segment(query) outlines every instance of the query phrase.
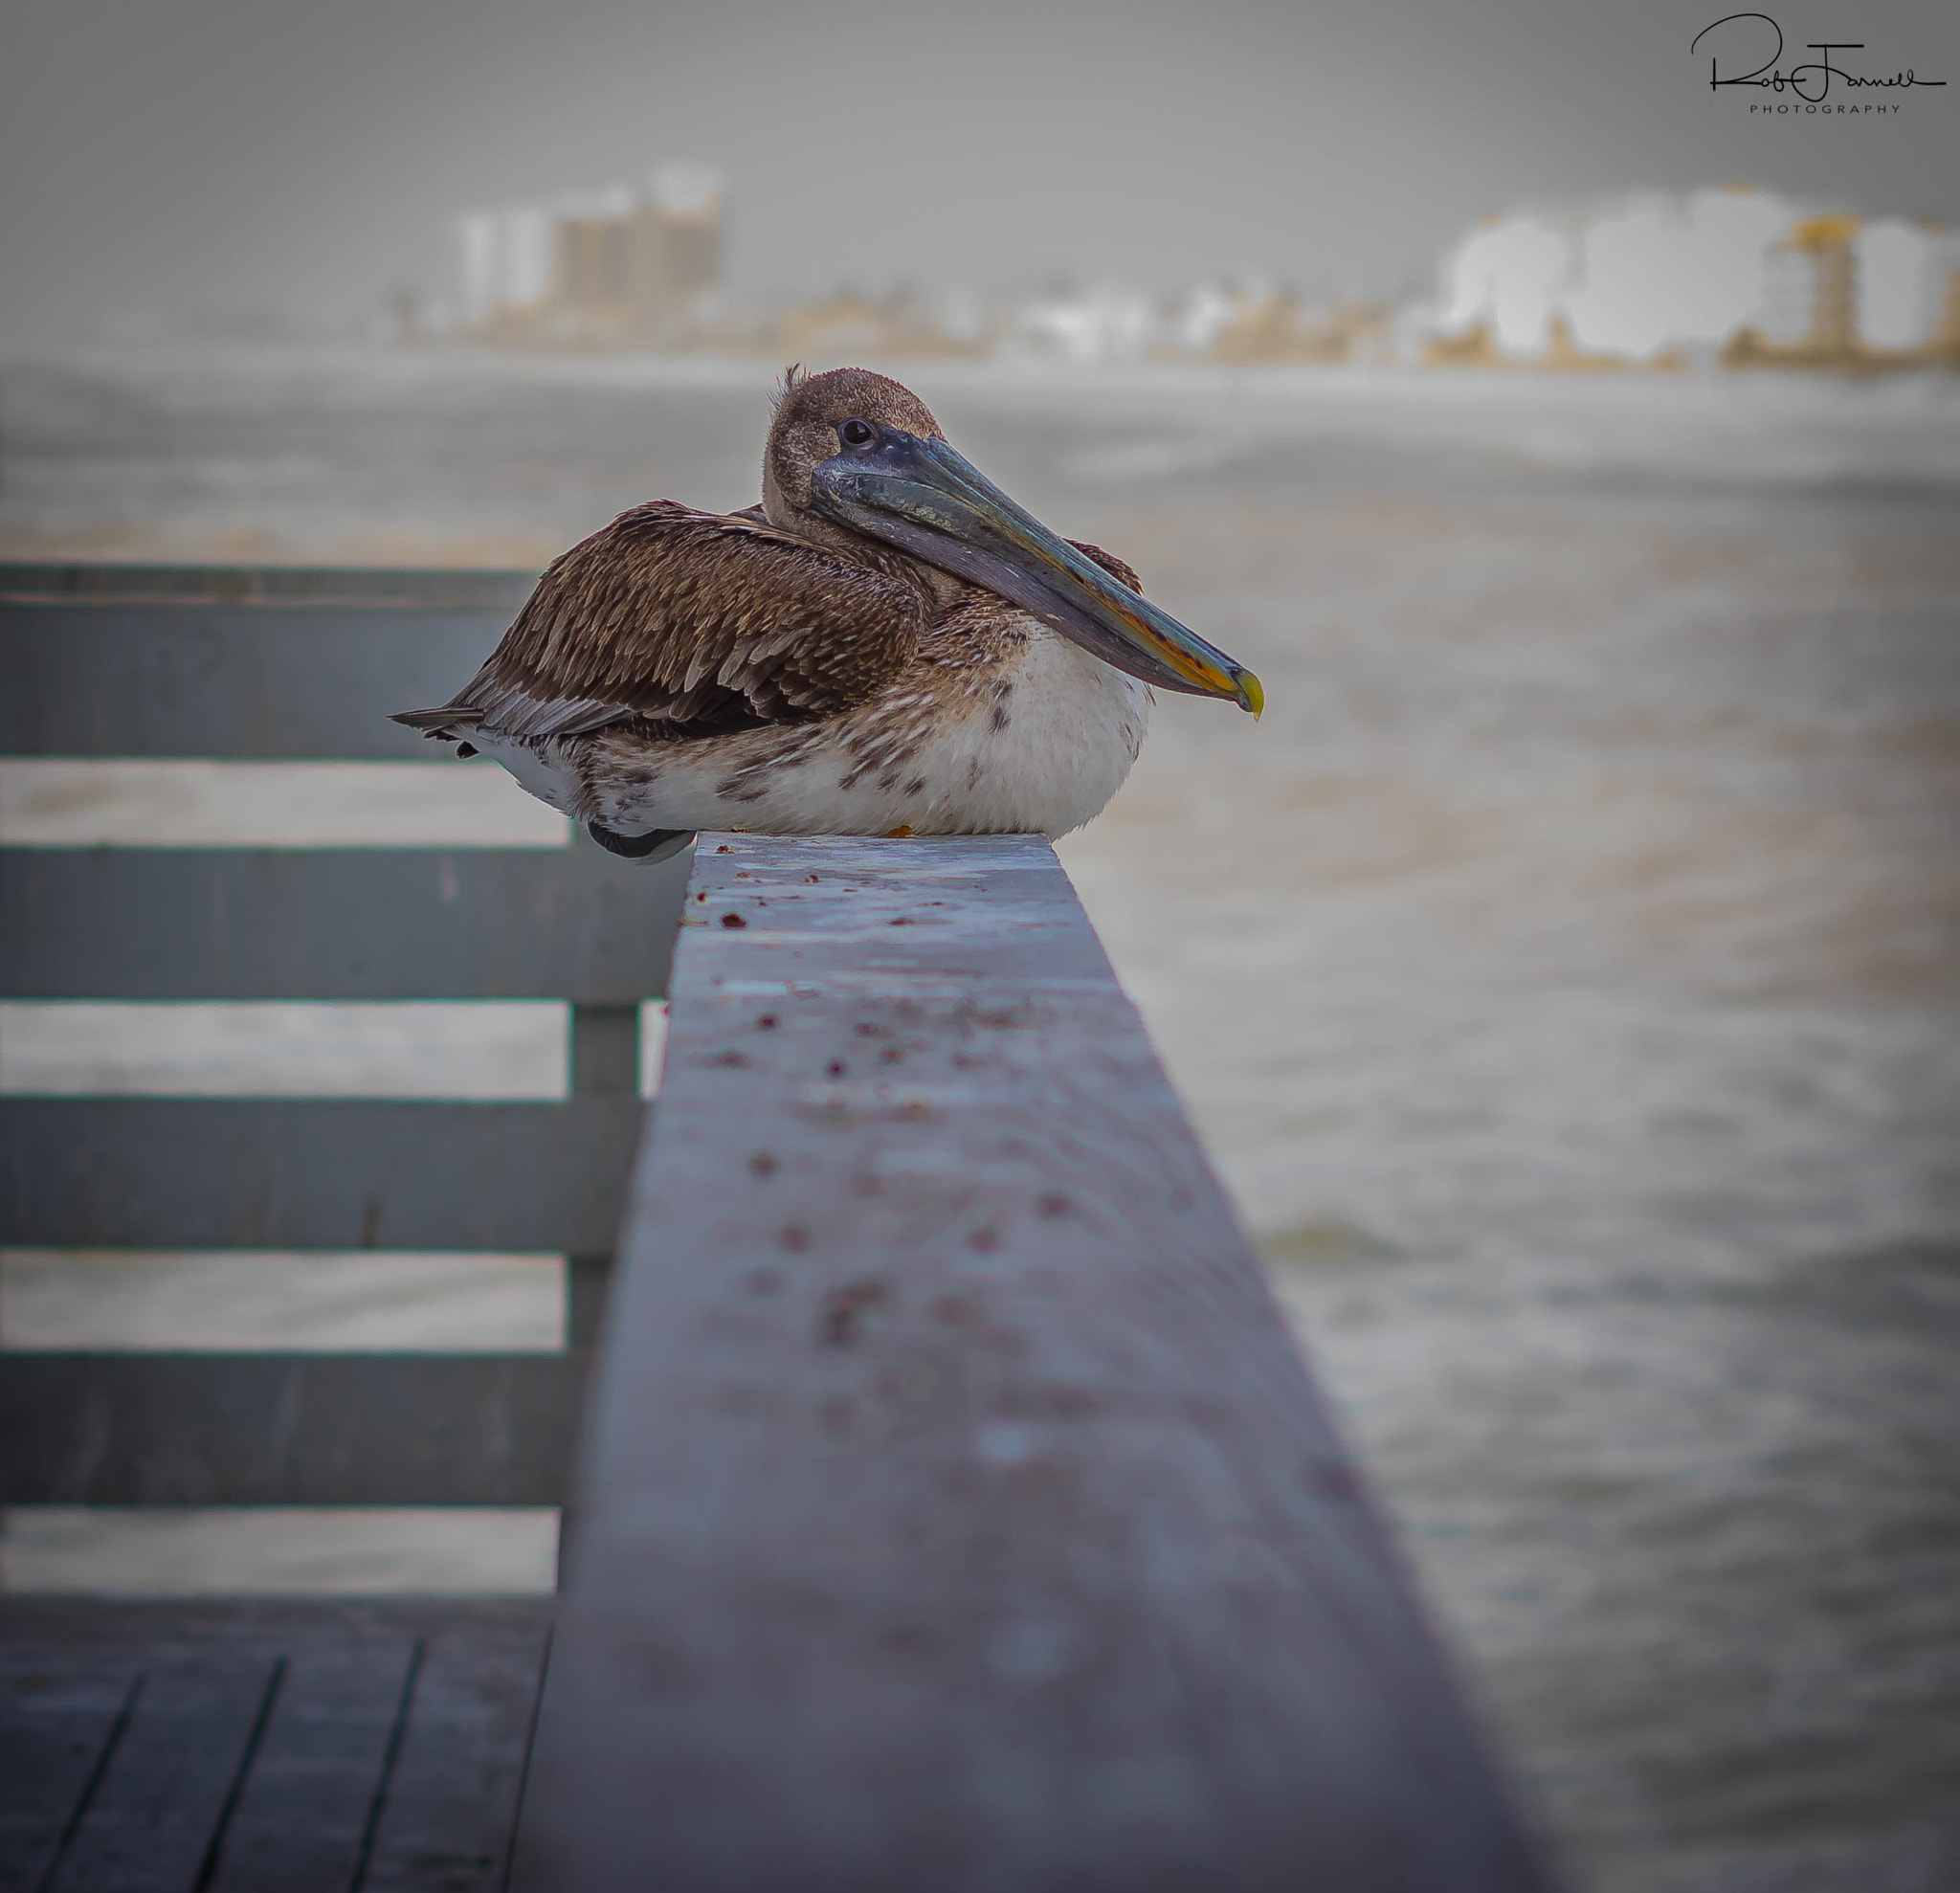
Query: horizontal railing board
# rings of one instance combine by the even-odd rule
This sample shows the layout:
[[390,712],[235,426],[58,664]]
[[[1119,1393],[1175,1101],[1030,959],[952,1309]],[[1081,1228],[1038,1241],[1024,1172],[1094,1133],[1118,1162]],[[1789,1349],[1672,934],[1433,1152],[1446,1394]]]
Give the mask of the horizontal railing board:
[[419,758],[279,761],[178,757],[0,756],[0,845],[11,850],[563,850],[573,843],[574,822],[524,790],[495,762],[460,760],[438,746]]
[[0,853],[0,996],[14,998],[223,999],[563,998],[579,1004],[624,1005],[662,993],[687,873],[686,858],[643,868],[615,859],[583,838],[572,850],[420,851],[22,850]]
[[446,753],[388,718],[391,712],[444,703],[465,684],[498,643],[512,612],[324,605],[307,609],[168,603],[0,604],[0,754],[295,758],[413,758]]
[[608,1254],[612,1250],[642,1107],[631,1095],[546,1103],[12,1098],[0,1100],[0,1243],[18,1247],[360,1249],[370,1248]]
[[515,615],[536,582],[536,573],[498,568],[206,566],[0,561],[0,603],[196,603],[225,605],[408,607],[418,609],[478,610]]
[[421,1595],[539,1596],[555,1591],[562,1512],[556,1506],[157,1506],[42,1505],[9,1508],[4,1514],[9,1592],[124,1598],[196,1595]]
[[561,1500],[584,1368],[578,1353],[448,1354],[0,1353],[0,1505],[549,1505]]
[[1154,1056],[1047,843],[1032,837],[889,841],[704,835],[674,971],[662,1107],[642,1146],[601,1347],[513,1883],[522,1888],[636,1888],[651,1859],[670,1893],[826,1893],[1342,1888],[1523,1893],[1546,1882],[1482,1753],[1405,1574]]
[[348,1000],[156,1001],[10,999],[0,1002],[0,1095],[46,1098],[372,1099],[508,1102],[552,1102],[567,1095],[568,1009],[561,1001]]

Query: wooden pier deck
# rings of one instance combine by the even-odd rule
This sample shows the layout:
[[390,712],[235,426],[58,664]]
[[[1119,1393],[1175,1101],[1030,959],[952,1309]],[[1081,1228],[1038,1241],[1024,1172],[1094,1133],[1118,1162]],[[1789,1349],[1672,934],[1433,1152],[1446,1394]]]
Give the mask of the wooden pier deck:
[[9,1597],[0,1610],[0,1889],[17,1893],[487,1893],[502,1884],[549,1628],[549,1599],[256,1599],[134,1602],[65,1597]]

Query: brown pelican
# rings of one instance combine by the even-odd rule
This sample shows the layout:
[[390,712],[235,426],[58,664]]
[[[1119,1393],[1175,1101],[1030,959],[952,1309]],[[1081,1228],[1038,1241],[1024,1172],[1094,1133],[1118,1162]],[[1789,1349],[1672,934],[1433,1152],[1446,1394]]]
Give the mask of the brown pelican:
[[899,383],[864,369],[787,376],[765,447],[762,505],[722,516],[661,501],[636,506],[554,561],[488,661],[451,703],[393,719],[500,761],[526,790],[586,824],[615,854],[661,858],[702,828],[820,834],[1067,833],[1098,814],[1125,779],[1142,745],[1153,687],[1233,700],[1257,717],[1264,702],[1258,679],[1140,596],[1135,573],[1107,552],[1055,536],[949,446],[926,407]]

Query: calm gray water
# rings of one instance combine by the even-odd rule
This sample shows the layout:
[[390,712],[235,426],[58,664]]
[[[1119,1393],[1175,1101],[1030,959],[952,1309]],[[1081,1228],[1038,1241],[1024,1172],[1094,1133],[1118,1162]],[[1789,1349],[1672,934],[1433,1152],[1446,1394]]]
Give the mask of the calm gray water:
[[[958,445],[1051,523],[1122,552],[1169,608],[1261,674],[1273,707],[1259,727],[1217,704],[1164,704],[1131,787],[1062,853],[1254,1230],[1534,1806],[1583,1886],[1603,1893],[1925,1893],[1960,1886],[1960,390],[1939,383],[1140,374],[1085,381],[942,368],[914,377]],[[0,380],[0,551],[132,556],[536,562],[640,497],[746,503],[765,415],[760,369],[179,355],[6,372]]]

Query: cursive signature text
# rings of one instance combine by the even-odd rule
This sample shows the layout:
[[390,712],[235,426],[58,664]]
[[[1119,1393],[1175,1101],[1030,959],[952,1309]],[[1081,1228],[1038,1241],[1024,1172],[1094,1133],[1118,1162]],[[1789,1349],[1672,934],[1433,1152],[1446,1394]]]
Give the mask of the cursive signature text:
[[[1889,78],[1860,77],[1833,64],[1831,56],[1837,52],[1863,50],[1864,42],[1809,42],[1806,49],[1820,53],[1820,59],[1793,66],[1786,74],[1779,66],[1785,44],[1781,27],[1768,14],[1750,11],[1729,14],[1704,29],[1691,44],[1691,54],[1711,34],[1719,35],[1711,49],[1709,88],[1753,85],[1781,93],[1787,90],[1808,102],[1825,100],[1834,79],[1846,88],[1944,86],[1947,82],[1917,78],[1909,68]],[[1726,40],[1732,56],[1748,57],[1761,53],[1771,36],[1774,39],[1768,57],[1750,71],[1722,76],[1721,48]]]

